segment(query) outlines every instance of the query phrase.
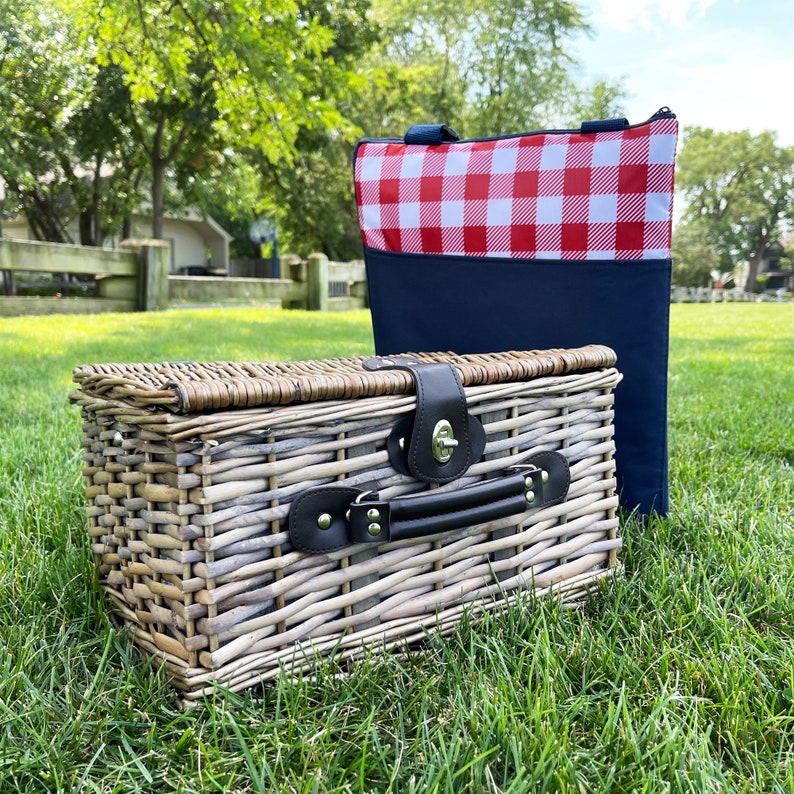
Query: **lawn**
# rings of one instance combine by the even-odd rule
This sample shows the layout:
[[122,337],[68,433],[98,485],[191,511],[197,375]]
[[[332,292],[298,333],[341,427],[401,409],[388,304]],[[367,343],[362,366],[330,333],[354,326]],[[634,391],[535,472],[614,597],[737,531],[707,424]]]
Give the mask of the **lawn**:
[[527,604],[461,628],[447,641],[434,640],[412,657],[389,656],[357,664],[347,676],[323,668],[313,680],[287,681],[180,712],[167,681],[113,629],[95,579],[85,531],[79,413],[68,401],[74,365],[106,361],[297,359],[370,353],[372,340],[367,313],[325,315],[269,310],[175,310],[167,313],[0,319],[0,792],[461,792],[793,792],[794,773],[794,304],[673,304],[670,379],[671,515],[646,526],[625,522],[624,573],[573,611],[549,602]]

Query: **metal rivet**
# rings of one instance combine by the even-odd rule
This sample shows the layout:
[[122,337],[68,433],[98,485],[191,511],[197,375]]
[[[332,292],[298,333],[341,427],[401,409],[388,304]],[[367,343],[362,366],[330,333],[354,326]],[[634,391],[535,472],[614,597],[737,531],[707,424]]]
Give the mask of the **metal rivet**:
[[380,516],[379,510],[375,508],[370,508],[367,512],[367,519],[372,522],[379,520]]
[[345,518],[348,523],[350,522],[351,518],[351,511],[348,509],[345,514]]
[[541,481],[544,485],[545,484],[549,481],[549,473],[545,470],[541,470]]
[[370,523],[368,526],[368,531],[370,535],[375,536],[379,535],[381,531],[381,526],[377,523]]
[[325,530],[330,529],[332,522],[332,515],[324,513],[317,517],[317,525],[320,529]]
[[534,483],[532,477],[526,477],[525,480],[525,487],[529,489],[533,487]]
[[405,438],[401,437],[398,442],[399,449],[402,451],[406,450],[405,449]]
[[533,490],[528,490],[526,493],[526,500],[529,504],[530,503],[534,502],[535,498],[535,494]]

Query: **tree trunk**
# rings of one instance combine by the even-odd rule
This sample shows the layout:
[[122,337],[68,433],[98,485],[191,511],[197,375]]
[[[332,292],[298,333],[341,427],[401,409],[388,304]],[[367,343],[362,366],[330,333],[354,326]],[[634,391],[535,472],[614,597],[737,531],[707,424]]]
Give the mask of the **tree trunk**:
[[762,234],[753,252],[748,259],[748,270],[747,277],[744,288],[744,293],[751,293],[755,291],[756,280],[760,269],[769,240],[768,235]]
[[748,268],[747,277],[744,288],[744,293],[753,293],[755,290],[756,281],[760,265],[761,257],[758,253],[753,253],[748,260]]
[[92,213],[88,210],[84,210],[80,213],[79,220],[79,224],[80,244],[84,246],[90,246],[94,245],[94,237],[92,225]]
[[162,161],[152,160],[152,187],[151,191],[152,201],[152,237],[155,239],[163,239],[164,191],[165,165]]
[[104,240],[104,236],[102,224],[101,201],[101,192],[102,183],[101,172],[103,164],[102,158],[98,156],[95,162],[90,211],[91,215],[91,224],[93,228],[93,238],[92,245],[101,247]]
[[24,212],[34,240],[59,243],[72,243],[73,241],[62,223],[48,196],[32,191],[26,198],[26,205]]

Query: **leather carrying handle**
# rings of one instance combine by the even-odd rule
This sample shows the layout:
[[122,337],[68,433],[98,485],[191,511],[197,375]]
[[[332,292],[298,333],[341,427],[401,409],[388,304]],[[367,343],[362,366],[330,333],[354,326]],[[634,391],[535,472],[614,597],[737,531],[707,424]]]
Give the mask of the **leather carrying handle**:
[[473,484],[454,491],[426,491],[418,495],[403,496],[388,500],[373,498],[371,493],[343,485],[321,486],[304,492],[293,503],[289,517],[289,531],[293,545],[301,551],[321,553],[339,550],[351,544],[387,542],[418,538],[497,520],[557,503],[565,499],[570,482],[570,470],[566,458],[557,452],[542,452],[529,457],[516,471],[499,478]]

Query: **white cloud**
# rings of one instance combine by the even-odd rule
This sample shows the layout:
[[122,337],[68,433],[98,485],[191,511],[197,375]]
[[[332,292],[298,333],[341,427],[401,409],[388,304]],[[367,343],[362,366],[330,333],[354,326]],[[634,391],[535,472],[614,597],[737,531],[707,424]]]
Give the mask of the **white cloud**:
[[653,28],[661,24],[677,27],[685,24],[689,19],[701,17],[716,0],[627,0],[595,0],[592,4],[595,15],[595,22],[598,27],[604,25],[622,31],[627,32],[637,27],[644,28]]
[[736,0],[638,0],[628,9],[618,0],[591,0],[593,12],[613,13],[616,19],[610,23],[594,15],[595,38],[581,42],[580,51],[584,74],[590,78],[606,78],[622,83],[628,91],[626,110],[629,120],[641,121],[662,104],[669,105],[683,124],[711,127],[719,131],[749,129],[754,135],[764,130],[776,131],[780,145],[794,146],[794,103],[786,100],[785,86],[794,73],[794,16],[790,11],[790,0],[754,0],[753,4]]
[[748,31],[714,31],[697,37],[697,43],[686,37],[665,47],[666,59],[647,62],[626,77],[635,99],[652,93],[671,106],[684,124],[713,127],[718,130],[750,129],[755,135],[765,129],[776,130],[780,135],[780,142],[790,146],[794,122],[794,104],[780,101],[780,83],[769,76],[793,74],[794,70],[791,58],[774,49],[766,48],[762,39]]

